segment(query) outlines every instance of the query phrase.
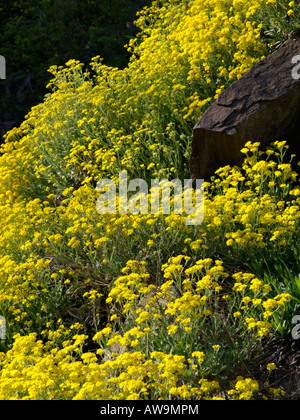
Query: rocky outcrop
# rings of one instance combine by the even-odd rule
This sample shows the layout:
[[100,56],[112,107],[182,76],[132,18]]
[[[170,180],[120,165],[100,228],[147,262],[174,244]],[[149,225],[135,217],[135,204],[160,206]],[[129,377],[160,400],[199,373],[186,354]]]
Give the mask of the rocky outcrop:
[[261,60],[244,75],[227,89],[220,94],[217,100],[202,116],[193,131],[192,148],[190,162],[191,179],[199,178],[207,180],[219,167],[227,165],[237,165],[242,162],[243,156],[240,151],[247,141],[258,141],[265,146],[276,140],[287,140],[293,153],[300,159],[300,79],[295,78],[295,56],[300,55],[300,40],[290,39],[271,55]]

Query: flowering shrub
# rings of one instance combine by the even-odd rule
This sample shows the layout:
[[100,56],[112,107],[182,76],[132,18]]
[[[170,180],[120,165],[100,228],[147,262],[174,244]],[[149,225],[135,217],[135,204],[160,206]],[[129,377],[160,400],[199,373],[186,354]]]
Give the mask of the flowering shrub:
[[[252,376],[253,359],[277,333],[284,334],[289,331],[290,313],[295,312],[300,298],[300,289],[295,281],[287,282],[278,255],[288,262],[287,273],[294,278],[299,272],[299,189],[296,185],[297,176],[285,158],[286,142],[276,142],[263,153],[258,143],[248,142],[243,149],[245,159],[241,168],[221,167],[205,187],[205,220],[200,226],[187,226],[185,214],[99,214],[96,209],[97,181],[108,177],[117,182],[119,171],[127,170],[128,179],[176,178],[183,179],[188,176],[189,141],[193,124],[222,90],[245,72],[268,51],[269,46],[262,41],[263,23],[257,19],[263,9],[272,13],[275,3],[285,8],[287,17],[295,4],[265,0],[249,3],[242,0],[229,2],[199,0],[181,1],[163,0],[141,11],[136,22],[142,32],[127,45],[132,55],[129,66],[123,70],[103,66],[100,56],[93,59],[91,74],[84,70],[81,63],[71,59],[64,67],[53,67],[52,93],[47,95],[43,103],[33,108],[21,126],[11,131],[1,149],[0,166],[0,310],[7,322],[7,338],[1,356],[1,398],[49,399],[156,398],[216,398],[249,399],[265,395],[264,384],[259,384]],[[86,351],[92,346],[100,345],[97,351]],[[274,391],[274,397],[280,397],[280,391]]]
[[[252,379],[238,378],[234,389],[222,389],[218,381],[206,379],[222,373],[223,378],[232,363],[245,362],[257,348],[261,336],[270,335],[272,313],[282,309],[291,296],[284,293],[272,299],[266,298],[272,288],[248,273],[237,273],[233,275],[235,282],[231,289],[221,261],[201,260],[185,269],[190,258],[180,255],[171,259],[163,268],[166,281],[159,287],[147,284],[148,276],[143,262],[129,261],[124,269],[124,275],[117,280],[107,299],[112,305],[110,323],[94,335],[93,340],[101,345],[96,352],[83,352],[83,346],[88,336],[84,334],[72,334],[82,326],[73,324],[69,330],[61,324],[58,330],[48,333],[48,340],[45,344],[32,333],[24,337],[15,335],[13,348],[2,356],[0,398],[5,399],[89,399],[192,398],[216,398],[220,393],[232,399],[250,399],[259,389],[259,383]],[[59,339],[63,342],[61,350],[56,346]],[[266,312],[259,311],[260,306],[265,308]],[[126,320],[124,324],[121,320],[124,315]]]

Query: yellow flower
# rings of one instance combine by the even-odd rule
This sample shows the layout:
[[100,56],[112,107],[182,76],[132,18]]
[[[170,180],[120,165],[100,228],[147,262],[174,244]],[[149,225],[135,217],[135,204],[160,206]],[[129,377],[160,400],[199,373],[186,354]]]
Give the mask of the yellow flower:
[[203,363],[203,362],[205,358],[205,354],[202,352],[196,351],[192,353],[192,357],[196,357],[198,361],[198,363],[201,363],[199,364]]
[[108,336],[111,333],[112,329],[111,327],[107,327],[103,329],[94,335],[93,340],[96,341],[100,339],[104,336]]
[[[251,399],[252,395],[258,391],[259,390],[259,386],[258,382],[250,378],[245,378],[247,379],[240,378],[237,382],[235,386],[235,390],[239,393],[238,399],[244,400],[248,400]],[[234,394],[235,393],[231,393],[231,395]]]
[[178,326],[174,325],[170,325],[170,327],[169,325],[167,329],[168,331],[168,335],[175,334],[176,334],[177,330],[178,330]]
[[269,363],[267,366],[267,370],[269,371],[273,371],[273,370],[277,369],[276,365],[273,363]]
[[252,302],[254,305],[260,305],[262,301],[262,299],[253,299]]

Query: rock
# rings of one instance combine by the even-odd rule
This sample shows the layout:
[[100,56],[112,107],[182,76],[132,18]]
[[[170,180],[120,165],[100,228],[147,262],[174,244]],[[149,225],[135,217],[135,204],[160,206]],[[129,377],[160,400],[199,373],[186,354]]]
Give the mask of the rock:
[[291,76],[294,68],[294,75],[296,63],[291,60],[296,56],[300,54],[300,40],[290,39],[271,55],[261,60],[244,75],[227,89],[220,94],[217,100],[202,116],[193,131],[192,147],[190,162],[191,179],[208,179],[219,167],[227,165],[240,165],[244,156],[240,152],[247,141],[259,141],[263,147],[276,140],[287,140],[292,153],[295,153],[300,161],[300,80]]

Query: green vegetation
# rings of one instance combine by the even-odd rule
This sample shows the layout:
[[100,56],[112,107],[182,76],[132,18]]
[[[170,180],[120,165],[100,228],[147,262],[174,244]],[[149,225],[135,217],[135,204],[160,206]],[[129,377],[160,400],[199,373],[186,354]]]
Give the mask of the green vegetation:
[[186,214],[103,214],[97,212],[96,203],[101,193],[95,188],[99,180],[109,178],[118,183],[119,171],[127,171],[128,179],[188,178],[189,143],[194,124],[222,90],[247,71],[251,66],[290,36],[286,22],[296,30],[299,26],[299,4],[293,1],[257,0],[250,4],[245,0],[221,1],[217,0],[164,0],[155,2],[138,14],[136,25],[141,31],[128,44],[130,63],[122,69],[106,65],[98,54],[88,69],[74,57],[64,65],[50,67],[53,77],[48,86],[51,90],[40,104],[32,108],[21,125],[8,133],[0,157],[0,310],[7,322],[7,338],[2,344],[0,375],[0,398],[5,399],[227,399],[282,398],[284,393],[274,378],[278,369],[268,353],[278,338],[290,336],[292,317],[300,311],[299,256],[300,189],[297,176],[286,157],[288,144],[277,140],[264,152],[253,138],[241,149],[245,157],[241,167],[223,167],[205,185],[205,215],[203,224],[192,226],[186,225]]
[[150,2],[146,0],[80,0],[23,0],[19,1],[3,0],[0,6],[0,20],[1,24],[0,39],[0,54],[6,58],[7,64],[7,80],[0,83],[0,127],[4,132],[7,127],[5,123],[11,122],[14,126],[19,125],[32,106],[41,102],[46,92],[45,87],[51,77],[47,71],[51,65],[63,65],[70,59],[77,59],[88,65],[92,57],[101,54],[106,64],[123,68],[128,64],[129,54],[123,46],[138,32],[133,24],[136,12]]

